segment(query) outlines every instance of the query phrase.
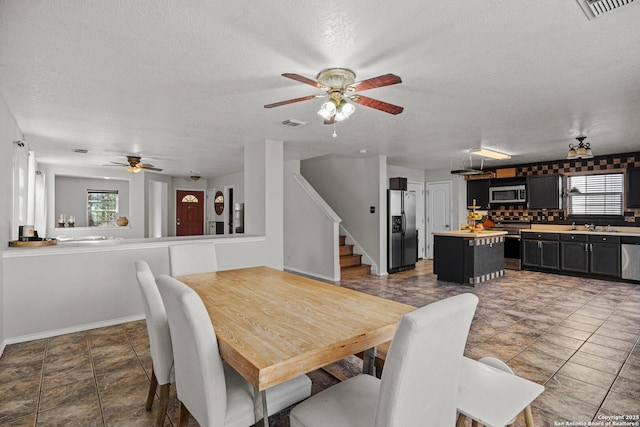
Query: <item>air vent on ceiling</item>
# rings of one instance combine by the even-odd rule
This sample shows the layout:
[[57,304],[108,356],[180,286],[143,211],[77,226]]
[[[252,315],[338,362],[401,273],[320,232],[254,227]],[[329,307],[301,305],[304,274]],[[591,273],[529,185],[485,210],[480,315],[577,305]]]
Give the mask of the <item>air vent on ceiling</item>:
[[73,152],[83,154],[87,154],[88,152],[88,150],[86,149],[81,149],[75,148],[77,149],[73,149]]
[[281,123],[286,126],[293,127],[304,126],[308,124],[308,123],[303,121],[292,119],[288,119],[281,122]]
[[634,0],[577,0],[577,1],[589,19],[594,19],[607,12],[610,12],[622,6],[633,3]]

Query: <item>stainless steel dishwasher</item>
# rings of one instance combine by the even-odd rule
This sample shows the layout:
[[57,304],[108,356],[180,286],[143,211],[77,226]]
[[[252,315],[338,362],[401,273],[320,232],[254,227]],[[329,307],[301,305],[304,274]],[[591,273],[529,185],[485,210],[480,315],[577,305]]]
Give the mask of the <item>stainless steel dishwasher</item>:
[[640,237],[630,236],[621,236],[621,277],[624,279],[640,281]]

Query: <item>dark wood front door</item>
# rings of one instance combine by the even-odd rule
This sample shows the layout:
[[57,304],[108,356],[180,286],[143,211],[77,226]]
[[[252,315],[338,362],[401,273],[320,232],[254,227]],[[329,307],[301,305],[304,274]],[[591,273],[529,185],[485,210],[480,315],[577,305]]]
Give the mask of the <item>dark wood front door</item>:
[[182,190],[176,190],[176,236],[204,235],[204,206],[205,202],[204,191]]

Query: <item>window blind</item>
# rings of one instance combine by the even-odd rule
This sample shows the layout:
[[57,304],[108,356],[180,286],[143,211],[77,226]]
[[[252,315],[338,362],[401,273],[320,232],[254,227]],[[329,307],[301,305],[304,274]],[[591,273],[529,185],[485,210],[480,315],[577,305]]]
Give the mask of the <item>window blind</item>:
[[623,207],[624,181],[622,173],[614,173],[612,174],[600,174],[569,176],[567,180],[567,185],[570,190],[568,196],[568,202],[569,214],[574,215],[623,215]]

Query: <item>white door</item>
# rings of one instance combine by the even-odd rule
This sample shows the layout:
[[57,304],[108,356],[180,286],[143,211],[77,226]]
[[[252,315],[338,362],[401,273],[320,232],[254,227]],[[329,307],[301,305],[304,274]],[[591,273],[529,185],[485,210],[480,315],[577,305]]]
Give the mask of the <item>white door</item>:
[[452,181],[439,182],[427,183],[427,250],[427,258],[433,259],[433,232],[437,232],[450,231],[452,223],[452,209],[451,205]]
[[416,197],[416,228],[418,235],[418,259],[426,258],[425,225],[425,210],[424,187],[424,183],[420,182],[407,182],[408,191],[415,191]]

